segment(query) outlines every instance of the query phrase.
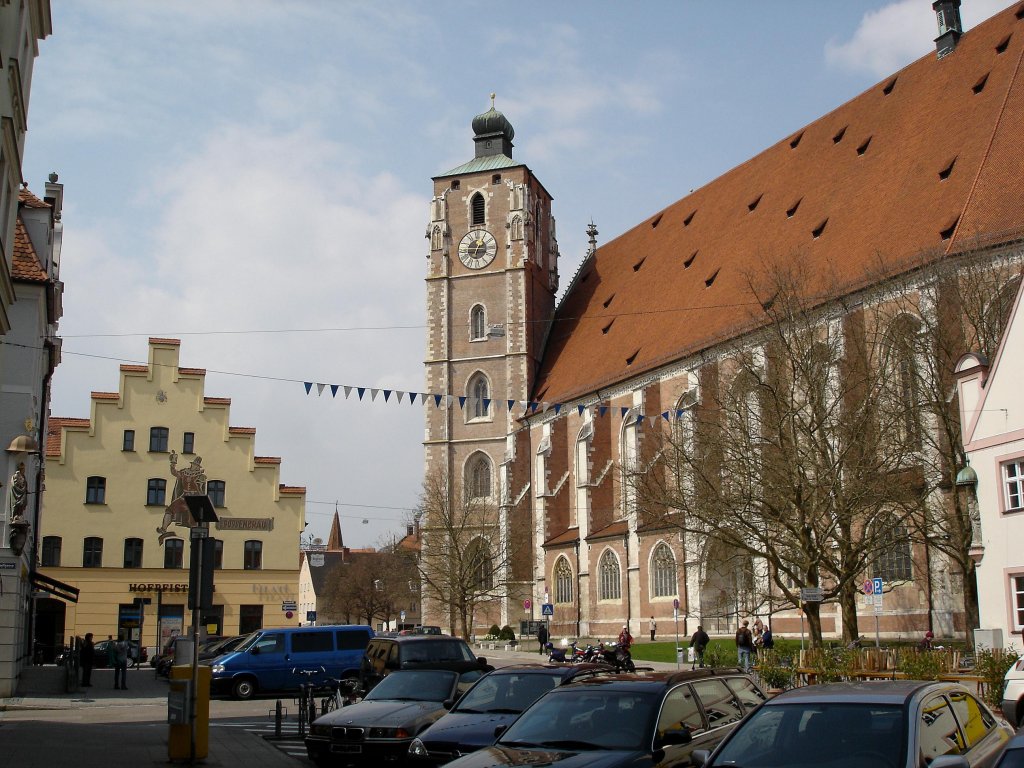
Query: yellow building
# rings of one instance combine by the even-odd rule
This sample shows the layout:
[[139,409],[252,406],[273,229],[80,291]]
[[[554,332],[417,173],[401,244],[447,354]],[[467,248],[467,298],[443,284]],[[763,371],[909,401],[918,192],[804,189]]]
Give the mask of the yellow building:
[[37,600],[36,637],[50,651],[72,636],[92,632],[98,641],[121,631],[151,649],[192,624],[187,602],[189,530],[168,506],[197,480],[212,502],[219,520],[211,525],[210,536],[216,539],[214,609],[203,611],[201,623],[211,634],[237,634],[265,627],[298,625],[300,617],[286,610],[287,603],[298,599],[299,537],[305,526],[305,488],[280,485],[280,458],[255,455],[255,428],[229,426],[230,399],[204,396],[205,369],[179,367],[179,340],[150,338],[148,365],[121,365],[118,392],[93,392],[90,419],[51,418],[47,443],[46,479],[40,545],[42,575],[79,589],[77,603],[51,598]]

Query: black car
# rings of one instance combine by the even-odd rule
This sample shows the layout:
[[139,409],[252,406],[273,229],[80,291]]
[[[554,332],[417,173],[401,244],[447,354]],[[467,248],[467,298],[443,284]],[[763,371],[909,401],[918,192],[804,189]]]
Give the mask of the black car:
[[359,671],[360,687],[368,692],[381,680],[395,670],[404,669],[444,669],[458,672],[462,675],[463,689],[480,677],[494,669],[484,657],[476,657],[466,641],[461,638],[444,635],[408,635],[393,637],[374,636],[367,645]]
[[972,768],[993,766],[998,755],[1013,734],[1009,728],[998,723],[983,703],[959,683],[909,681],[879,681],[808,686],[781,693],[761,707],[731,733],[710,756],[700,751],[694,753],[694,763],[707,766],[786,766],[811,763],[822,768],[856,766],[876,768]]
[[410,749],[410,764],[439,765],[494,743],[496,728],[509,725],[539,697],[558,686],[595,676],[613,674],[614,668],[601,664],[582,663],[573,665],[549,664],[522,664],[499,668],[480,679],[458,702],[454,708],[411,742]]
[[200,663],[205,663],[216,657],[230,652],[236,649],[249,635],[238,635],[217,640],[212,643],[207,643],[201,644],[200,651],[198,658]]
[[995,768],[1024,768],[1024,731],[1021,731],[1011,739],[995,764]]
[[331,712],[315,720],[305,741],[308,757],[318,766],[376,766],[404,761],[412,739],[443,715],[458,696],[460,673],[448,670],[398,670],[387,676],[360,702]]
[[691,765],[691,754],[696,748],[713,749],[746,714],[764,703],[765,695],[750,678],[738,670],[701,670],[670,673],[642,672],[601,676],[554,688],[534,703],[489,746],[449,763],[447,768],[496,768],[500,766],[543,765],[557,763],[559,768],[665,768]]

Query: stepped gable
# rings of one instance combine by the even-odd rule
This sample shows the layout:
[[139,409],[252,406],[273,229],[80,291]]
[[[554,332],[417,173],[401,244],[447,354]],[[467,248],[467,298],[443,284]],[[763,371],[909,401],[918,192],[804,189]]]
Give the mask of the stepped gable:
[[939,60],[934,51],[643,222],[602,247],[585,262],[558,308],[533,395],[536,401],[565,402],[693,354],[756,327],[761,309],[753,279],[772,264],[805,263],[812,297],[851,292],[934,259],[978,247],[1007,243],[1024,238],[1024,211],[1021,204],[1024,177],[1024,78],[1021,71],[1024,51],[1024,4],[1018,3],[964,34],[955,51]]

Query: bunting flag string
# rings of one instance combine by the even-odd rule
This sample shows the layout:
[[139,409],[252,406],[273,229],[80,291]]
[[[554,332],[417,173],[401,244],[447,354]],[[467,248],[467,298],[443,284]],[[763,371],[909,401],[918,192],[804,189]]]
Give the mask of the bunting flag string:
[[[418,398],[421,405],[426,405],[431,398],[435,408],[451,409],[457,403],[460,410],[474,410],[481,404],[484,411],[489,411],[493,402],[496,406],[503,401],[491,398],[478,398],[474,396],[416,392],[305,381],[303,387],[308,397],[315,386],[318,398],[328,389],[334,399],[341,390],[346,401],[354,391],[361,402],[368,392],[370,402],[375,402],[380,394],[384,403],[390,403],[393,397],[395,403],[399,405],[406,396],[410,405],[416,405]],[[552,412],[555,418],[570,414],[573,408],[565,403],[508,399],[504,403],[508,414],[519,411],[519,418]],[[618,406],[619,416],[631,426],[642,426],[646,423],[655,428],[660,420],[671,423],[683,419],[688,409],[671,409],[649,416],[639,411],[636,407]],[[581,418],[590,410],[595,418],[604,418],[613,407],[601,402],[588,404],[576,404],[574,409]]]

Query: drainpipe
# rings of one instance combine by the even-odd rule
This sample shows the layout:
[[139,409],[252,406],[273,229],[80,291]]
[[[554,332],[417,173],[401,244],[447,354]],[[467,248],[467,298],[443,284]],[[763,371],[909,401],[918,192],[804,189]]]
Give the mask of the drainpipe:
[[624,556],[626,568],[625,570],[626,576],[626,625],[629,626],[632,614],[631,605],[630,563],[629,554],[629,533],[627,524],[627,530],[624,536]]
[[582,602],[581,596],[580,561],[580,540],[577,538],[575,545],[576,572],[577,576],[576,603],[576,617],[575,636],[578,642],[580,635]]

